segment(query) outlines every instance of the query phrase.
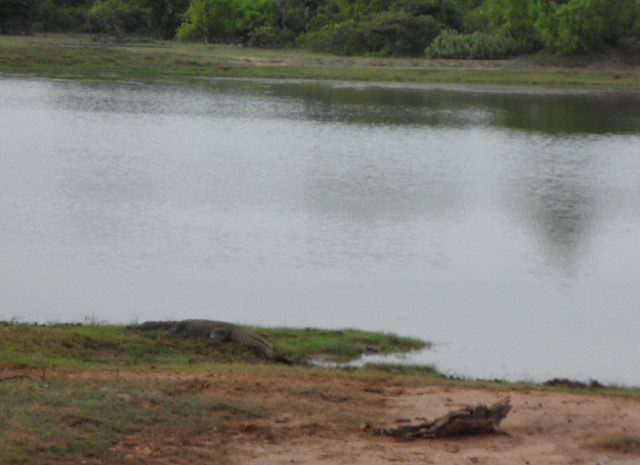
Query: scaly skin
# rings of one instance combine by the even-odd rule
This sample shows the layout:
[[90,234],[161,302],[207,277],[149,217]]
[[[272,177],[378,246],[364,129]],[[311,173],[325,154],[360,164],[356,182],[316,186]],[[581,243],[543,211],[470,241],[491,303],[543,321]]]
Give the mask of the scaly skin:
[[253,348],[266,358],[270,360],[283,361],[287,361],[274,355],[272,343],[264,337],[243,328],[230,323],[208,320],[183,320],[181,321],[151,321],[143,323],[139,325],[133,325],[129,328],[145,331],[165,331],[169,333],[184,337],[192,337],[207,338],[214,343],[221,343],[232,342],[244,345]]

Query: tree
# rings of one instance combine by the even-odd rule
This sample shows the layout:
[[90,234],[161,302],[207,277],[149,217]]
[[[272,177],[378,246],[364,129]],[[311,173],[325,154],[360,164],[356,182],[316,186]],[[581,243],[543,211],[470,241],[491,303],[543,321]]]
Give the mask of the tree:
[[537,16],[535,26],[547,50],[565,54],[589,52],[607,45],[613,45],[618,38],[628,32],[632,26],[631,13],[637,0],[617,0],[613,3],[609,0],[537,0],[536,10]]
[[415,16],[431,16],[449,27],[459,31],[463,29],[464,23],[464,13],[458,1],[454,0],[400,0],[396,2],[395,9],[406,12]]
[[0,0],[0,33],[14,34],[29,33],[33,19],[35,7],[35,0]]
[[152,28],[157,34],[165,39],[170,39],[174,38],[177,30],[183,20],[183,16],[189,5],[189,0],[146,0],[151,11],[151,22]]
[[121,41],[124,37],[126,32],[140,31],[150,29],[151,25],[150,21],[151,9],[140,0],[97,0],[87,14],[91,30],[112,33]]
[[534,48],[538,42],[538,35],[535,26],[535,22],[537,10],[537,0],[485,0],[484,7],[491,32],[511,38],[518,44],[519,49],[524,50],[530,50]]
[[227,40],[235,31],[235,25],[237,13],[234,0],[192,0],[184,16],[184,21],[179,28],[177,32],[177,37],[181,40],[203,40],[206,42]]

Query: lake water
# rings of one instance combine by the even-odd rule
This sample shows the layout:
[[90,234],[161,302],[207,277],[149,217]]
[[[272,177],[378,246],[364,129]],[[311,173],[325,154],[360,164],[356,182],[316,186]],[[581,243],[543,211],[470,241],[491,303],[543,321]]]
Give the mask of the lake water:
[[435,349],[410,356],[409,361],[434,364],[453,375],[542,380],[558,376],[640,386],[640,97],[617,94],[514,92],[448,87],[412,87],[331,83],[219,80],[189,86],[0,79],[0,319],[81,321],[88,317],[123,323],[153,319],[208,318],[268,325],[348,327],[390,331],[435,341]]

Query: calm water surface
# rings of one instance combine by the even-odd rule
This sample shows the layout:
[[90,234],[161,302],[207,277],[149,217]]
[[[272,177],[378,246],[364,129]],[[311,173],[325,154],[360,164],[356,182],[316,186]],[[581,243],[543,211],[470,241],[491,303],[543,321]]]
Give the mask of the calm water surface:
[[505,93],[441,88],[414,88],[292,82],[215,81],[191,87],[0,79],[0,318],[75,322],[91,315],[114,322],[153,319],[199,317],[271,325],[340,327],[351,326],[417,336],[437,342],[435,349],[414,355],[409,360],[435,364],[442,370],[466,376],[542,379],[558,376],[640,385],[640,98],[621,95]]

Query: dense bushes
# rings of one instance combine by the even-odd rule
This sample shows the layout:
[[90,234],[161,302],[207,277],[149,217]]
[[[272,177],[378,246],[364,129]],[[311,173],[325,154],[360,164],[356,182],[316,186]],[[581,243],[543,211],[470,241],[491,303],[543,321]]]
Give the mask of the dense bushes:
[[565,53],[587,52],[604,46],[613,44],[625,31],[630,29],[631,23],[626,28],[623,24],[625,15],[628,15],[633,7],[633,1],[617,0],[613,2],[609,0],[570,0],[565,3],[553,2],[538,2],[535,26],[546,49],[556,52]]
[[390,56],[415,56],[422,55],[424,50],[439,33],[442,29],[442,24],[430,16],[421,15],[417,16],[412,16],[404,12],[385,12],[372,15],[360,22],[350,20],[337,24],[327,24],[318,31],[312,31],[300,36],[298,42],[302,46],[313,50],[346,55],[372,54]]
[[[311,10],[308,2],[261,0],[192,0],[177,34],[180,40],[199,40],[207,42],[226,42],[245,43],[256,46],[282,46],[296,42],[302,46],[314,50],[346,55],[373,54],[394,56],[401,55],[413,56],[422,55],[424,49],[443,28],[441,22],[430,16],[402,11],[376,11],[377,7],[365,2],[327,2],[317,9],[313,20],[307,21]],[[414,0],[416,8],[422,4],[435,4],[434,0]]]
[[37,5],[36,0],[0,0],[0,33],[11,34],[20,34],[29,33],[33,22],[34,15]]
[[421,56],[426,49],[430,56],[458,58],[492,58],[530,51],[543,50],[552,53],[584,53],[619,44],[640,44],[640,0],[0,0],[0,33],[27,33],[31,31],[108,32],[120,37],[127,33],[147,34],[159,37],[193,41],[238,43],[261,47],[299,46],[319,51],[349,55],[362,54],[396,56]]
[[44,31],[67,32],[81,32],[85,30],[87,25],[86,16],[89,9],[89,4],[83,1],[49,0],[43,0],[37,5],[36,12],[36,21],[34,25],[34,29]]
[[123,32],[132,32],[173,39],[177,27],[182,23],[182,15],[189,5],[189,0],[123,0],[119,1],[93,0],[0,0],[0,33],[27,33],[31,31],[56,32],[110,32],[117,35],[120,26],[124,27]]
[[536,48],[539,44],[538,35],[534,26],[538,9],[537,0],[485,0],[482,6],[488,22],[488,29],[493,33],[501,36],[510,38],[517,42],[519,49],[526,51]]
[[87,14],[87,18],[90,30],[113,33],[117,38],[122,38],[126,32],[141,32],[151,28],[151,22],[150,20],[151,12],[150,8],[145,5],[142,0],[97,0]]
[[517,49],[515,41],[509,37],[495,35],[486,33],[476,32],[469,34],[461,34],[450,31],[445,31],[437,37],[426,51],[426,55],[432,58],[473,59],[495,59],[508,57],[513,55]]
[[580,53],[589,52],[610,45],[615,45],[618,40],[633,33],[633,22],[640,11],[640,0],[485,0],[484,6],[491,31],[516,39],[520,51],[541,48],[556,53]]
[[303,30],[305,23],[303,15],[303,11],[285,0],[191,0],[190,4],[184,15],[184,21],[178,30],[177,35],[180,40],[199,40],[207,42],[213,42],[217,41],[247,43],[258,46],[282,46],[291,41]]
[[404,11],[412,15],[417,16],[422,15],[427,16],[431,16],[450,28],[458,30],[462,29],[464,25],[464,11],[462,7],[462,2],[454,0],[397,0],[394,5],[394,10],[399,11]]
[[603,0],[597,1],[597,8],[585,8],[585,0],[572,0],[564,4],[552,3],[540,6],[536,25],[542,41],[549,50],[568,53],[579,51],[588,51],[603,45],[603,38],[605,25],[604,16],[601,6]]

